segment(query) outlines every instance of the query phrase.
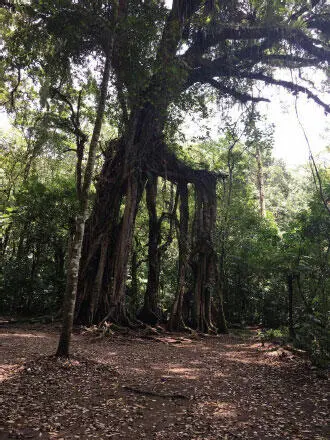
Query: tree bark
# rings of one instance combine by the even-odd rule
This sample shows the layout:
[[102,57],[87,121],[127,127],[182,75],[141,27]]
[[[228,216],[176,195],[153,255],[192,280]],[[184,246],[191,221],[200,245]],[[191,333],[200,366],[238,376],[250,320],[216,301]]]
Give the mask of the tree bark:
[[293,281],[294,277],[293,274],[289,274],[287,278],[288,294],[288,308],[289,334],[291,339],[294,339],[295,335],[293,319]]
[[146,186],[146,200],[149,217],[149,229],[148,252],[148,278],[147,285],[144,297],[144,302],[143,307],[138,316],[140,320],[148,324],[155,325],[160,319],[160,312],[158,304],[159,284],[161,257],[161,253],[159,247],[161,239],[161,219],[158,219],[156,206],[157,192],[157,176],[153,175],[150,175]]
[[266,214],[265,203],[264,180],[264,177],[262,160],[261,153],[259,145],[257,145],[256,148],[257,171],[257,183],[259,195],[259,208],[261,217],[265,218]]
[[135,176],[130,176],[127,185],[126,203],[119,237],[117,244],[116,252],[114,260],[114,271],[113,282],[111,288],[109,301],[110,301],[108,313],[104,319],[122,323],[127,323],[126,308],[124,302],[126,289],[127,267],[131,249],[135,219],[138,205],[138,183]]
[[[123,164],[124,149],[122,144],[119,140],[113,145],[109,145],[107,157],[97,183],[96,197],[92,212],[86,224],[79,275],[76,312],[75,319],[77,323],[88,325],[102,320],[109,311],[109,297],[108,292],[111,287],[114,274],[113,262],[115,257],[116,243],[121,225],[120,209],[124,194],[126,190],[125,186]],[[105,241],[108,248],[103,250],[104,260],[104,266],[101,260],[102,248]],[[93,295],[97,296],[93,300]]]
[[[116,321],[120,324],[127,324],[129,320],[126,315],[125,296],[127,269],[131,248],[136,214],[145,185],[149,159],[154,155],[163,131],[166,115],[148,102],[143,107],[132,111],[128,127],[125,135],[115,143],[115,154],[111,157],[109,146],[109,158],[105,161],[98,184],[96,200],[84,239],[83,262],[79,278],[78,301],[76,313],[76,320],[83,325],[101,321],[105,319]],[[91,314],[91,297],[95,289],[96,276],[100,262],[100,249],[103,233],[108,235],[108,249],[104,271],[101,291],[99,295],[99,304],[95,306]],[[121,206],[125,201],[124,214],[120,216]]]
[[178,182],[178,191],[180,199],[180,219],[178,239],[179,247],[179,258],[178,281],[177,289],[174,303],[171,312],[170,319],[168,325],[169,330],[183,330],[185,326],[183,315],[183,302],[186,289],[186,275],[188,259],[188,248],[189,250],[188,237],[189,211],[188,200],[188,190],[186,182]]
[[137,251],[135,245],[132,250],[131,261],[131,286],[129,294],[130,298],[130,310],[131,314],[135,316],[137,313],[139,306],[139,293],[138,270],[139,264],[138,260]]
[[[192,323],[193,327],[199,331],[207,332],[214,328],[212,321],[210,310],[210,291],[214,286],[214,282],[211,278],[212,271],[210,266],[212,259],[212,254],[214,251],[212,244],[213,221],[216,220],[212,211],[212,207],[208,199],[208,195],[205,188],[197,186],[196,191],[195,217],[194,222],[195,230],[194,257],[194,292],[193,319]],[[212,187],[208,188],[213,192]],[[211,183],[215,186],[215,182]]]
[[82,214],[78,215],[75,224],[75,230],[70,238],[68,256],[68,262],[66,288],[64,297],[62,329],[58,346],[56,356],[61,357],[68,357],[70,348],[71,336],[73,325],[73,317],[77,291],[77,286],[79,267],[83,237],[85,226],[85,217],[83,212]]
[[81,181],[81,176],[76,175],[77,195],[79,202],[79,212],[75,220],[74,230],[68,252],[69,258],[66,289],[65,292],[63,308],[63,322],[58,347],[56,353],[56,357],[68,357],[69,355],[71,336],[73,324],[75,306],[77,295],[78,278],[83,240],[88,207],[88,198],[93,175],[97,146],[100,135],[104,113],[110,74],[110,63],[112,47],[110,47],[109,52],[106,57],[103,72],[102,80],[100,88],[100,94],[93,132],[89,147],[88,155],[83,184]]

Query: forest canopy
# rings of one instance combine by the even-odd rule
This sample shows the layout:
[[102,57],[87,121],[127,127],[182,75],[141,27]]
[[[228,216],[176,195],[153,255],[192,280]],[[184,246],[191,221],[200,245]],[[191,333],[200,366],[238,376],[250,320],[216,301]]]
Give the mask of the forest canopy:
[[[203,332],[226,332],[229,324],[259,323],[270,328],[286,327],[290,337],[324,358],[328,333],[330,172],[311,155],[310,168],[296,175],[272,157],[272,129],[258,110],[258,103],[268,100],[262,93],[264,86],[278,86],[295,95],[304,94],[329,114],[329,105],[324,99],[326,90],[320,90],[308,77],[309,68],[327,73],[330,55],[329,36],[329,6],[326,1],[231,0],[177,0],[166,2],[153,0],[11,1],[0,2],[1,42],[0,77],[0,101],[15,127],[10,135],[1,135],[3,196],[1,251],[3,257],[1,310],[5,313],[57,315],[61,309],[65,320],[57,354],[67,356],[73,322],[84,325],[111,323],[129,326],[166,324],[170,330],[192,329]],[[189,112],[207,113],[209,101],[217,102],[223,114],[223,136],[217,140],[186,146],[178,135],[184,115]],[[239,120],[232,122],[225,117],[225,110],[240,103]],[[292,72],[291,81],[281,74],[284,70]]]

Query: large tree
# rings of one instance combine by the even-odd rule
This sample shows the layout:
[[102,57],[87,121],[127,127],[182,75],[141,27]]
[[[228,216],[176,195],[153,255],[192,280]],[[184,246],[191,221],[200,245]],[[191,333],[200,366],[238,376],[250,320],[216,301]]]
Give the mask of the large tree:
[[[172,9],[163,11],[162,3],[140,2],[138,9],[136,2],[121,2],[122,20],[117,33],[113,64],[119,101],[121,105],[124,123],[121,135],[117,141],[109,145],[109,156],[106,160],[98,182],[97,195],[85,238],[79,284],[78,317],[83,323],[106,318],[125,322],[125,288],[127,267],[137,209],[148,175],[165,177],[181,187],[189,182],[194,184],[198,193],[197,210],[209,203],[202,187],[212,192],[208,174],[193,172],[170,153],[167,142],[166,131],[170,106],[177,103],[189,93],[198,94],[206,83],[217,90],[222,97],[229,96],[240,102],[265,100],[262,96],[253,96],[251,92],[252,85],[258,82],[282,86],[295,93],[305,93],[328,111],[330,107],[304,85],[275,78],[279,67],[298,69],[311,65],[323,68],[329,59],[325,22],[327,18],[327,11],[324,2],[318,2],[308,7],[307,3],[244,2],[173,1]],[[141,26],[156,12],[162,17],[147,42],[144,35],[139,34]],[[202,290],[206,292],[212,273],[206,273],[208,265],[199,261],[196,265],[197,272],[205,265],[204,274],[196,275],[196,285],[202,282]],[[203,241],[198,251],[206,257],[207,241],[212,242],[205,231],[201,234]],[[212,229],[205,219],[212,218],[206,214],[201,228]],[[195,285],[196,300],[202,296]],[[125,206],[122,216],[119,209],[123,201]],[[203,328],[198,318],[194,324],[199,328]],[[207,308],[205,303],[202,308],[206,320]],[[144,51],[139,50],[142,43]]]
[[282,79],[277,73],[283,68],[300,71],[309,66],[325,69],[330,58],[329,41],[329,8],[325,1],[286,1],[232,0],[228,1],[208,0],[175,0],[166,6],[163,1],[143,0],[127,0],[107,1],[87,0],[78,2],[68,0],[64,1],[31,1],[28,6],[16,7],[14,3],[3,2],[6,8],[29,16],[29,26],[47,36],[63,65],[90,59],[91,54],[108,60],[111,71],[111,83],[115,101],[114,106],[118,123],[118,138],[108,143],[103,167],[98,179],[93,209],[85,228],[79,277],[76,315],[78,321],[88,323],[108,319],[128,323],[125,305],[126,277],[138,206],[148,181],[150,207],[153,199],[150,189],[159,175],[177,185],[180,207],[181,254],[179,258],[179,285],[171,322],[172,327],[181,326],[183,296],[187,264],[186,223],[186,186],[192,183],[196,197],[193,234],[189,260],[194,279],[193,292],[195,303],[191,322],[197,329],[208,330],[212,328],[212,295],[218,308],[220,327],[224,328],[221,294],[218,288],[218,268],[213,242],[213,232],[215,221],[215,184],[221,173],[193,169],[178,159],[170,148],[171,112],[174,106],[187,108],[194,99],[212,89],[222,98],[243,103],[265,101],[263,95],[255,95],[253,86],[261,84],[280,86],[295,94],[304,93],[329,112],[329,105],[322,101],[311,85],[300,76],[300,83]]

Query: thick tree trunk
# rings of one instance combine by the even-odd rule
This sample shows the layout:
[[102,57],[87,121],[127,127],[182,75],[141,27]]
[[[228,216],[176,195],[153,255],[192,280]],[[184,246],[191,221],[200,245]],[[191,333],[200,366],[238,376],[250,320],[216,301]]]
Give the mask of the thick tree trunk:
[[[157,175],[176,183],[180,181],[191,182],[202,187],[207,194],[209,187],[213,197],[215,195],[215,181],[220,176],[201,170],[193,170],[179,160],[168,149],[162,139],[162,132],[167,113],[147,102],[143,108],[131,113],[129,128],[126,135],[118,142],[114,158],[106,160],[99,180],[95,205],[86,230],[78,290],[77,322],[87,324],[108,319],[123,324],[129,323],[125,310],[126,275],[137,209],[144,187],[146,175]],[[147,307],[154,310],[157,306],[157,291],[160,256],[149,260],[157,265],[150,265],[150,278],[148,294],[146,299]],[[101,243],[106,235],[108,239],[108,248],[104,270],[100,269]],[[203,311],[203,321],[208,321],[204,327],[212,328],[209,310],[208,299],[205,313]],[[155,231],[151,227],[150,256],[155,254]],[[102,280],[101,292],[96,296],[98,301],[91,298],[98,289],[96,279]],[[124,199],[125,203],[124,214],[120,220],[121,203]],[[212,226],[215,220],[213,204],[207,215],[212,211]],[[202,286],[208,277],[203,275]],[[202,234],[198,241],[203,241]],[[154,212],[151,217],[157,218]],[[208,263],[205,263],[204,274]],[[213,226],[208,228],[210,232]]]
[[92,213],[86,224],[79,277],[76,316],[77,323],[88,325],[103,319],[109,311],[109,298],[108,291],[111,287],[114,274],[113,264],[116,250],[116,242],[121,226],[120,213],[121,205],[126,188],[126,184],[123,177],[123,147],[120,141],[113,145],[109,145],[109,154],[104,163],[102,171],[98,180],[96,198]]
[[212,208],[209,203],[208,196],[204,189],[197,187],[196,192],[195,221],[194,219],[195,233],[194,266],[194,290],[193,319],[192,323],[193,327],[199,331],[207,332],[214,328],[212,322],[210,310],[210,290],[212,287],[211,271],[209,266],[210,262],[210,258],[214,252],[212,244],[212,230],[214,213],[212,212]]
[[138,204],[138,183],[136,177],[133,175],[128,178],[125,208],[121,224],[121,228],[117,243],[114,259],[114,271],[113,280],[109,294],[109,311],[103,319],[126,324],[129,322],[126,313],[125,299],[127,272],[127,268],[132,244],[134,226]]
[[[82,324],[98,323],[103,320],[110,320],[122,324],[128,324],[129,320],[126,314],[125,297],[128,261],[130,256],[135,220],[139,203],[141,199],[145,180],[141,175],[139,179],[132,175],[126,182],[120,178],[115,181],[103,180],[104,175],[114,168],[105,163],[97,193],[97,200],[94,206],[93,212],[88,222],[88,229],[85,234],[78,292],[78,302],[76,312],[76,321]],[[126,191],[124,212],[122,216],[120,214],[123,197]]]
[[214,247],[214,234],[216,219],[216,177],[210,174],[204,175],[203,185],[196,186],[196,200],[194,225],[195,233],[195,240],[193,254],[193,270],[195,279],[194,288],[193,325],[197,330],[205,332],[216,332],[216,328],[213,323],[212,316],[212,305],[215,300],[218,305],[218,312],[216,318],[218,330],[222,332],[226,332],[226,327],[223,309],[222,294],[219,283],[219,277],[216,253]]
[[108,246],[109,236],[105,235],[101,243],[100,248],[99,261],[95,279],[94,288],[91,296],[90,305],[90,316],[93,317],[95,312],[96,306],[99,302],[99,298],[102,287],[102,284],[108,250]]
[[[128,261],[130,256],[135,220],[139,203],[142,196],[146,179],[144,172],[147,168],[146,163],[156,145],[155,139],[159,139],[164,120],[152,105],[146,104],[143,108],[138,110],[131,115],[129,126],[127,133],[115,146],[114,158],[109,158],[105,161],[98,184],[96,200],[86,231],[82,258],[83,262],[79,277],[78,300],[76,315],[77,322],[84,324],[98,323],[103,320],[110,320],[122,324],[128,324],[129,320],[126,313],[125,296]],[[108,247],[104,269],[100,268],[101,245],[106,236],[108,241]],[[97,291],[98,302],[91,299]],[[121,217],[122,202],[125,202],[124,211]],[[97,286],[96,279],[103,280]]]

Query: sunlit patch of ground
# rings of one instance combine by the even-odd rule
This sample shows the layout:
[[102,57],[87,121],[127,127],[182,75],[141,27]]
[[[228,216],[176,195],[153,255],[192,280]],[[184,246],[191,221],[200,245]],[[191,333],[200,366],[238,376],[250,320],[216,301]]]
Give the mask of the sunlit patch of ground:
[[236,407],[232,404],[227,403],[229,402],[213,401],[209,401],[211,402],[201,403],[200,406],[204,407],[202,408],[212,412],[214,417],[227,418],[233,418],[237,419],[237,412]]
[[1,383],[0,439],[36,439],[72,440],[76,439],[167,440],[234,440],[238,439],[275,440],[323,440],[327,439],[328,405],[327,381],[318,379],[304,359],[281,353],[282,348],[263,347],[253,339],[226,336],[193,339],[187,344],[185,336],[165,336],[166,341],[173,339],[171,343],[119,335],[94,341],[88,335],[74,334],[72,346],[73,357],[70,362],[57,361],[52,355],[56,350],[58,330],[51,327],[15,327],[7,328],[0,328],[1,371],[6,380]]
[[24,338],[48,338],[48,336],[44,334],[26,333],[20,332],[22,333],[15,332],[17,333],[13,333],[3,334],[0,336],[3,338],[15,338],[19,337]]
[[0,363],[0,382],[7,380],[15,374],[23,368],[18,364],[9,364],[1,365]]

